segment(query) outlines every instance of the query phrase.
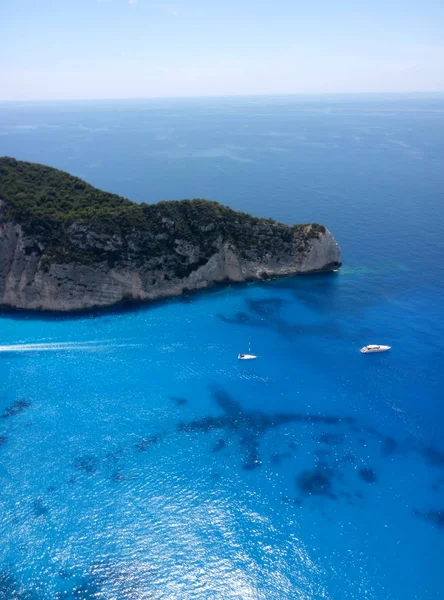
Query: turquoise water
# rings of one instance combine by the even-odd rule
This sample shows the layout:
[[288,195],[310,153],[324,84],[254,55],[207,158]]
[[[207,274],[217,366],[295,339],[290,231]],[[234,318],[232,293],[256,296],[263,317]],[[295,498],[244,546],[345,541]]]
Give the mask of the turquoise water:
[[[330,227],[343,249],[344,268],[338,273],[224,288],[128,310],[65,318],[22,313],[1,315],[0,378],[0,599],[120,599],[434,600],[442,597],[444,536],[443,344],[444,240],[444,98],[330,98],[326,97],[79,104],[0,105],[0,154],[46,163],[72,172],[99,186],[140,201],[199,196],[217,199],[236,208],[290,222],[320,221]],[[391,343],[391,353],[365,356],[357,350],[366,343]],[[238,352],[246,351],[250,340],[258,361],[237,361]]]

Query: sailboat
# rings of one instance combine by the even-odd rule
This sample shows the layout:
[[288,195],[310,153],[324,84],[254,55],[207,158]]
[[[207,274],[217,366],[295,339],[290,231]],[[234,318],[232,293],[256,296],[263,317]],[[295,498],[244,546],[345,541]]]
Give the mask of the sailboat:
[[251,351],[251,339],[249,340],[248,353],[244,354],[242,353],[238,354],[238,359],[241,360],[253,360],[257,358],[257,355],[252,354]]

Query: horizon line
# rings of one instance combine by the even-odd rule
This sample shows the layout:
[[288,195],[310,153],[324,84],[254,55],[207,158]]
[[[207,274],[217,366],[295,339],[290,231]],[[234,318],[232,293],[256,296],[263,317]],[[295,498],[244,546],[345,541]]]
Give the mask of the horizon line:
[[223,99],[273,98],[334,97],[355,97],[370,96],[374,97],[389,96],[439,96],[444,95],[444,90],[439,90],[421,91],[413,90],[411,91],[379,91],[341,92],[299,92],[283,93],[249,94],[211,94],[207,95],[163,96],[120,97],[72,98],[46,98],[24,99],[0,99],[0,104],[15,103],[40,103],[63,102],[135,102],[163,100],[200,100]]

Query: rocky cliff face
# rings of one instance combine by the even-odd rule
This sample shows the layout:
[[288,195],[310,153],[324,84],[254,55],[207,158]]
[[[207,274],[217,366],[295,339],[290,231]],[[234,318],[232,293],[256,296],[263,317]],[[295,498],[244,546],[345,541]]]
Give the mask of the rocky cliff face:
[[[151,205],[136,205],[118,197],[106,194],[64,173],[38,165],[0,158],[0,305],[14,308],[57,311],[68,311],[109,306],[128,300],[147,300],[175,296],[187,291],[207,288],[214,283],[228,281],[239,282],[333,269],[340,265],[340,249],[330,232],[322,225],[297,225],[293,227],[239,213],[215,203],[200,200],[162,203]],[[83,194],[72,207],[71,194]],[[82,205],[86,191],[87,209]],[[62,213],[60,207],[68,207],[69,212]],[[56,196],[61,195],[61,205]]]
[[[44,249],[40,243],[24,233],[20,223],[5,222],[0,225],[0,305],[25,309],[68,311],[112,305],[126,300],[148,300],[179,295],[188,290],[202,289],[218,282],[228,281],[239,282],[331,269],[340,265],[340,249],[328,229],[309,240],[304,250],[260,257],[243,257],[230,244],[221,239],[214,252],[203,265],[192,267],[199,263],[199,248],[191,244],[178,241],[177,249],[191,270],[188,274],[181,277],[167,267],[169,257],[160,264],[153,265],[148,256],[140,266],[125,262],[111,266],[105,261],[83,265],[80,261],[60,262],[46,262]],[[118,244],[121,240],[113,240]]]

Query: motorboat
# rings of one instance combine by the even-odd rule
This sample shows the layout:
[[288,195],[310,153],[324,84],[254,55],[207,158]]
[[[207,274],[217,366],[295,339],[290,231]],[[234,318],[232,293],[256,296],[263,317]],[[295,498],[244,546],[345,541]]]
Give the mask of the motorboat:
[[391,349],[391,346],[385,345],[368,345],[361,348],[360,352],[363,353],[374,353],[383,352],[387,351]]

